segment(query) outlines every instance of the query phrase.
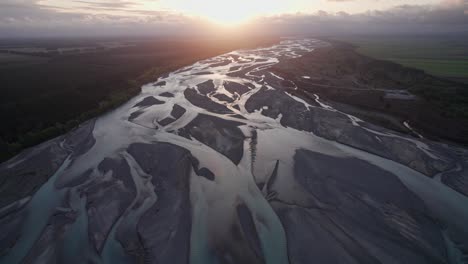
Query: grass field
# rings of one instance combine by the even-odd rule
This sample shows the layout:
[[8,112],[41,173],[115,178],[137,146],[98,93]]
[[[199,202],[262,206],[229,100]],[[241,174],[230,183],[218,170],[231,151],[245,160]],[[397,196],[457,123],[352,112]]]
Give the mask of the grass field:
[[353,36],[349,37],[340,37],[336,39],[356,45],[359,52],[365,55],[380,59],[389,60],[406,66],[420,69],[437,76],[468,81],[468,37],[452,36],[420,36],[416,37],[408,36],[387,36],[383,37],[375,36]]

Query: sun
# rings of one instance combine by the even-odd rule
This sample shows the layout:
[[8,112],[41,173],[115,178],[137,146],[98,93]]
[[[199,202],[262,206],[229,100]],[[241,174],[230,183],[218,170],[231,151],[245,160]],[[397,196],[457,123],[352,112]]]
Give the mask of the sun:
[[260,14],[256,9],[242,1],[206,1],[210,3],[205,6],[205,7],[198,10],[194,10],[196,14],[197,14],[215,23],[228,26],[237,25],[247,22]]
[[212,8],[209,10],[204,10],[198,15],[209,20],[214,23],[219,24],[217,25],[232,26],[239,25],[247,22],[257,16],[254,12],[248,10],[244,10],[240,8],[236,8],[230,7],[232,8],[227,9],[231,11],[224,11],[220,12],[216,11],[216,8]]
[[231,26],[246,23],[255,18],[277,12],[284,11],[287,1],[269,0],[189,0],[162,0],[169,9],[181,11],[189,15],[201,17],[220,25]]

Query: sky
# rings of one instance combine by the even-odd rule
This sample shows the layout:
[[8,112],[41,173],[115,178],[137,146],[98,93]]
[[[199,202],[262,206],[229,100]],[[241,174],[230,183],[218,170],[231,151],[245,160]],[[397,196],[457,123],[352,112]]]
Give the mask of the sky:
[[468,32],[468,0],[343,0],[112,0],[0,0],[0,38],[11,37],[106,35],[143,35],[208,34],[213,31],[244,31],[268,34],[307,34],[420,33]]

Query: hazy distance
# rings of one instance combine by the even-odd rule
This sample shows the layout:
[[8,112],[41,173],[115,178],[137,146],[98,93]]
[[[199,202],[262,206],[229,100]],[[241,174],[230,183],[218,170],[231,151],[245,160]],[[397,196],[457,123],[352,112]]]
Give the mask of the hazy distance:
[[0,38],[25,37],[100,36],[117,36],[140,35],[146,36],[185,35],[208,35],[216,33],[227,33],[300,34],[389,34],[466,33],[468,29],[468,1],[460,0],[376,1],[368,0],[327,0],[307,1],[303,0],[283,1],[276,0],[236,1],[206,1],[184,0],[171,1],[165,0],[156,1],[142,0],[99,1],[85,0],[66,1],[62,0],[7,0],[0,3]]

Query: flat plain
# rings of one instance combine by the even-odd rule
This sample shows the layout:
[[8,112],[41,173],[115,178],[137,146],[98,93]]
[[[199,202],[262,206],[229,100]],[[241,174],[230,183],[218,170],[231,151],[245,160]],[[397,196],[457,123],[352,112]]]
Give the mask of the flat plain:
[[407,36],[351,36],[349,37],[338,37],[337,39],[350,43],[357,46],[357,51],[365,55],[384,60],[389,60],[400,64],[406,66],[423,70],[430,74],[459,81],[468,82],[468,37],[452,36],[415,36],[411,37]]

